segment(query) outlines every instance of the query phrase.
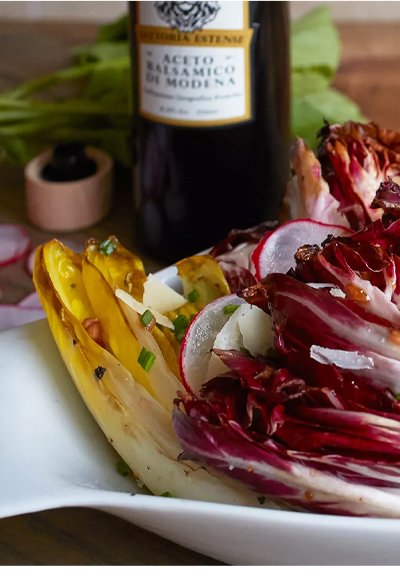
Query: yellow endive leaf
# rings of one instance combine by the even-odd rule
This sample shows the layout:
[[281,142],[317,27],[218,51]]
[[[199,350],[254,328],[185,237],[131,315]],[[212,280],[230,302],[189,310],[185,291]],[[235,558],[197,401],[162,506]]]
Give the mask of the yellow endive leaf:
[[[136,299],[142,302],[143,294],[143,285],[147,278],[144,269],[142,261],[135,255],[128,250],[120,243],[116,237],[112,236],[106,239],[103,243],[109,242],[115,247],[110,254],[106,254],[100,247],[103,244],[93,239],[89,240],[86,244],[85,255],[88,261],[101,272],[102,276],[114,292],[118,288],[128,292]],[[178,358],[180,347],[172,331],[170,330],[167,338],[163,331],[156,327],[151,331],[158,344],[163,356],[172,372],[179,378],[179,374]]]
[[125,317],[111,288],[102,275],[99,270],[95,267],[85,258],[82,263],[82,275],[84,286],[96,318],[100,321],[105,338],[111,350],[124,366],[131,372],[132,376],[142,384],[151,394],[156,396],[156,393],[151,386],[147,373],[139,363],[138,360],[141,350],[141,346],[133,334]]
[[34,282],[47,317],[51,331],[68,370],[82,398],[108,440],[140,480],[155,494],[170,493],[176,497],[253,506],[257,505],[257,496],[231,480],[224,480],[187,460],[178,460],[181,449],[172,425],[171,413],[167,411],[140,385],[117,359],[93,340],[75,316],[65,306],[49,276],[41,247],[37,251],[34,269]]
[[93,239],[87,241],[84,255],[90,263],[96,267],[102,274],[105,279],[113,289],[119,288],[128,292],[137,300],[142,301],[143,295],[143,285],[146,280],[146,276],[142,260],[123,246],[115,236],[111,236],[101,243]]
[[184,295],[189,299],[194,290],[195,296],[193,300],[193,304],[198,311],[212,301],[220,297],[230,294],[229,286],[221,269],[217,261],[211,255],[197,255],[180,260],[176,265],[183,285]]
[[44,260],[45,267],[56,290],[59,295],[64,306],[74,314],[81,323],[84,319],[94,317],[94,313],[84,287],[81,268],[81,257],[76,254],[57,240],[53,240],[44,245],[41,258]]

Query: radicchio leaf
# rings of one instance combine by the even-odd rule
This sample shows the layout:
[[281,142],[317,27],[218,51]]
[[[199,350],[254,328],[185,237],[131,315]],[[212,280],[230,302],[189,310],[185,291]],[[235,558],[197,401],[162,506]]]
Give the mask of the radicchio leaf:
[[255,283],[254,269],[251,259],[251,254],[258,243],[267,231],[271,230],[276,226],[276,222],[264,222],[259,225],[246,229],[233,229],[225,239],[212,248],[210,254],[216,259],[224,274],[232,293],[236,292]]
[[382,203],[374,202],[375,195],[382,183],[391,179],[400,184],[400,133],[381,128],[373,123],[364,123],[348,122],[342,125],[325,125],[320,132],[320,143],[317,156],[307,147],[301,139],[297,140],[292,151],[292,167],[295,174],[289,184],[285,200],[288,218],[296,219],[305,217],[331,224],[339,224],[348,226],[357,231],[374,221],[381,218],[385,207]]
[[395,394],[400,393],[400,337],[399,327],[382,318],[367,311],[350,299],[333,297],[328,291],[316,289],[286,275],[274,274],[266,277],[261,284],[244,290],[241,295],[249,302],[269,311],[273,319],[275,335],[275,346],[278,352],[286,358],[290,367],[303,367],[306,375],[311,378],[316,366],[309,362],[311,347],[316,346],[336,350],[357,352],[373,360],[373,367],[348,370],[351,374],[362,376],[375,387],[392,389]]
[[339,212],[339,202],[331,195],[328,184],[322,177],[322,172],[321,165],[319,161],[312,150],[308,148],[302,139],[297,139],[293,146],[291,156],[291,162],[295,175],[288,185],[287,191],[284,200],[284,208],[285,216],[290,219],[297,219],[310,218],[316,221],[329,224],[348,227],[349,223],[345,216]]
[[323,176],[329,186],[331,195],[339,202],[340,210],[347,218],[352,228],[357,230],[380,218],[383,210],[372,206],[375,194],[382,182],[387,181],[389,177],[396,179],[400,174],[400,133],[380,128],[374,123],[363,123],[348,122],[342,125],[327,125],[320,131],[321,141],[318,153],[318,158],[321,163]]
[[[400,511],[400,497],[385,493],[385,488],[400,489],[400,404],[385,392],[373,392],[374,401],[369,396],[367,387],[365,396],[359,393],[357,402],[347,400],[347,392],[338,381],[320,383],[318,387],[311,386],[285,369],[276,368],[268,363],[251,359],[238,352],[225,354],[224,363],[235,368],[229,373],[214,379],[203,387],[202,397],[186,396],[178,403],[174,413],[174,426],[186,455],[241,481],[254,490],[290,505],[313,511],[359,515],[399,516]],[[372,400],[386,411],[372,412],[363,403],[370,405]]]

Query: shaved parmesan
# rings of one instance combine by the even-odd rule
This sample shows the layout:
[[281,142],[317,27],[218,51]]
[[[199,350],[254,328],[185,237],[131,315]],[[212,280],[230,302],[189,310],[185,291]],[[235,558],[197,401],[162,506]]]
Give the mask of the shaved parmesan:
[[144,284],[143,303],[148,309],[152,310],[152,309],[156,310],[161,314],[174,310],[186,304],[187,300],[173,289],[158,280],[152,275],[150,274]]
[[174,329],[172,322],[165,316],[155,309],[148,305],[141,303],[134,298],[128,293],[118,288],[115,293],[116,297],[122,301],[132,309],[141,315],[147,310],[151,311],[155,318],[156,322],[162,325],[171,329]]
[[372,369],[374,366],[374,361],[371,357],[363,355],[359,352],[333,349],[313,345],[310,349],[310,357],[322,364],[333,364],[342,369]]
[[[269,315],[267,314],[257,306],[244,303],[233,313],[217,335],[212,349],[229,350],[241,350],[244,346],[253,356],[266,355],[267,351],[273,344],[273,340],[272,321]],[[207,380],[217,376],[228,369],[218,356],[213,353],[209,361],[207,371]]]
[[265,355],[267,351],[273,344],[272,320],[270,316],[257,306],[252,305],[246,313],[238,318],[238,322],[241,334],[242,334],[244,347],[255,357],[259,355]]

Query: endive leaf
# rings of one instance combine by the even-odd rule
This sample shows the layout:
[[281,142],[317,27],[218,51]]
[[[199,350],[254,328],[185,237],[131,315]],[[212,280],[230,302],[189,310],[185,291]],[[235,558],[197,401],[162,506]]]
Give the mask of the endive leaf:
[[[114,293],[116,289],[121,289],[128,292],[133,298],[141,302],[143,298],[143,290],[144,284],[147,278],[144,270],[143,263],[139,257],[132,253],[123,246],[115,236],[110,236],[101,243],[93,239],[89,240],[86,245],[85,251],[85,255],[87,259],[93,266],[97,268]],[[158,327],[154,327],[152,333],[158,344],[163,356],[172,372],[179,378],[179,368],[178,364],[179,344],[175,338],[174,334],[170,331],[167,337]],[[111,248],[111,251],[104,250],[104,247]]]
[[[132,253],[123,246],[115,236],[110,236],[101,243],[92,238],[87,242],[84,254],[88,261],[100,271],[104,278],[113,290],[117,288],[123,289],[129,293],[136,299],[142,301],[143,293],[143,286],[146,280],[146,276],[142,260],[136,255]],[[103,247],[110,247],[112,252],[104,251]]]
[[94,312],[94,316],[100,321],[106,342],[108,343],[111,350],[120,362],[129,370],[133,377],[139,381],[153,396],[158,397],[151,385],[146,372],[138,362],[138,358],[141,350],[141,346],[133,334],[113,292],[98,269],[97,269],[84,258],[82,265],[82,276],[85,288]]
[[[195,291],[196,295],[192,302],[196,312],[212,301],[222,296],[230,294],[229,286],[219,265],[212,255],[196,255],[179,261],[176,265],[182,282],[184,295],[188,298]],[[176,312],[184,313],[181,309]]]
[[[178,497],[201,500],[246,505],[258,505],[256,494],[240,487],[236,482],[225,481],[188,461],[178,459],[181,449],[172,426],[170,414],[135,380],[127,369],[111,354],[95,342],[83,328],[80,322],[66,307],[48,274],[43,254],[43,248],[39,248],[35,259],[34,282],[47,316],[52,333],[68,370],[89,410],[110,442],[139,479],[155,494],[161,494],[167,491]],[[100,366],[105,369],[101,378],[96,376],[96,369]]]
[[49,276],[65,307],[70,311],[81,321],[85,319],[94,317],[94,313],[84,287],[82,278],[81,265],[81,258],[76,255],[73,251],[66,247],[58,240],[52,240],[43,247],[43,257]]

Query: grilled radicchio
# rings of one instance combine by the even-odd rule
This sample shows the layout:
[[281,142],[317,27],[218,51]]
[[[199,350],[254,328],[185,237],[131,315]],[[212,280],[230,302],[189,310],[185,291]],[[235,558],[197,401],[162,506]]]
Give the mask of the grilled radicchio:
[[217,261],[224,274],[232,293],[236,292],[255,283],[256,283],[255,273],[253,264],[251,260],[251,256],[256,246],[268,231],[272,231],[277,222],[265,222],[254,227],[242,230],[238,229],[233,229],[225,239],[212,248],[210,253]]
[[306,217],[328,223],[349,226],[356,231],[382,217],[382,208],[372,203],[380,183],[389,179],[400,180],[400,133],[380,128],[374,123],[363,124],[352,122],[348,122],[342,125],[328,125],[320,131],[321,141],[317,156],[304,145],[300,138],[295,144],[292,153],[292,164],[295,174],[288,190],[287,201],[289,209],[288,218],[302,218]]
[[184,394],[177,403],[174,414],[175,429],[187,455],[241,481],[260,494],[297,508],[319,512],[367,516],[400,517],[400,304],[400,220],[395,220],[398,215],[398,188],[390,180],[382,185],[374,203],[385,215],[350,237],[329,237],[319,246],[304,246],[295,253],[296,266],[289,274],[275,273],[268,275],[259,283],[241,291],[239,295],[250,304],[261,308],[272,317],[274,344],[264,357],[253,357],[246,351],[214,350],[226,367],[226,371],[204,384],[199,393]]

